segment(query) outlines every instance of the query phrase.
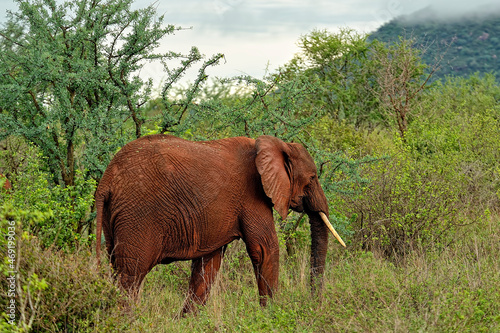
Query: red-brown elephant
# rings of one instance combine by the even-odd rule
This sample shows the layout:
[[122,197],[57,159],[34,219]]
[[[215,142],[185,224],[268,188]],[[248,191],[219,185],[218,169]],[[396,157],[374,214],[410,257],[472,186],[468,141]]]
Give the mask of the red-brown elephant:
[[100,255],[101,231],[103,227],[108,252],[121,284],[127,290],[137,291],[146,274],[157,264],[166,264],[179,260],[192,260],[192,273],[189,285],[189,294],[182,313],[194,311],[194,303],[204,304],[219,268],[227,244],[240,238],[244,241],[253,265],[257,281],[261,305],[265,305],[268,297],[272,296],[278,284],[279,254],[277,235],[273,219],[272,206],[284,219],[290,209],[300,212],[304,211],[309,215],[311,232],[311,276],[313,281],[322,277],[326,257],[329,228],[345,247],[328,221],[328,207],[326,198],[318,181],[316,168],[312,158],[301,144],[286,143],[274,137],[262,136],[255,140],[243,137],[201,142],[193,142],[166,135],[153,135],[140,138],[124,146],[111,161],[100,182],[96,194],[97,220],[97,255]]
[[4,182],[2,188],[9,192],[11,190],[12,186],[10,182],[7,178],[7,177],[2,174],[0,174],[0,183]]

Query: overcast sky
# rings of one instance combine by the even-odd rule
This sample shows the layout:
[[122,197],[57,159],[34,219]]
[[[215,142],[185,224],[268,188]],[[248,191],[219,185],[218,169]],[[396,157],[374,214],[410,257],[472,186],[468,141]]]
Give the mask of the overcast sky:
[[[452,16],[471,11],[475,7],[494,2],[499,0],[424,0],[418,1],[402,0],[312,0],[307,1],[285,0],[156,0],[158,14],[165,14],[166,22],[193,29],[176,32],[176,36],[169,36],[163,41],[162,49],[188,52],[191,46],[197,46],[203,54],[225,53],[226,60],[224,64],[210,70],[210,74],[222,77],[247,74],[260,78],[264,75],[267,65],[271,71],[284,64],[297,52],[296,42],[300,36],[306,34],[315,28],[337,31],[341,27],[348,27],[366,33],[376,30],[379,26],[400,15],[409,14],[430,5],[436,6],[443,16]],[[161,81],[161,65],[148,65],[141,75],[154,77],[156,82]],[[14,10],[18,8],[12,0],[0,0],[1,21],[5,20],[6,9]],[[153,0],[136,0],[134,7],[144,7],[156,1]]]

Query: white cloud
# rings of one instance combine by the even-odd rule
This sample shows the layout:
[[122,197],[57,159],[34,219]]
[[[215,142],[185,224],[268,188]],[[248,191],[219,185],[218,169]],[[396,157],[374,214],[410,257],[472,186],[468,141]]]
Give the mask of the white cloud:
[[[418,2],[410,0],[345,0],[341,1],[315,0],[300,1],[296,0],[169,0],[136,0],[133,6],[139,8],[152,4],[156,5],[159,15],[164,14],[167,23],[188,27],[192,26],[193,30],[177,32],[175,36],[165,37],[162,48],[166,50],[173,50],[187,53],[192,45],[198,46],[200,51],[208,55],[221,52],[226,55],[227,63],[210,70],[214,75],[229,76],[245,73],[261,78],[269,61],[271,69],[275,69],[290,59],[297,50],[296,42],[299,37],[315,28],[328,29],[335,32],[339,27],[349,27],[365,33],[373,31],[386,22],[402,14],[407,14],[431,5],[437,6],[439,15],[458,15],[469,11],[477,6],[488,4],[495,0],[423,0]],[[141,75],[154,77],[158,83],[161,78],[157,76],[161,69],[159,65],[148,65]],[[16,9],[15,3],[2,0],[0,4],[0,21],[5,21],[5,9]]]

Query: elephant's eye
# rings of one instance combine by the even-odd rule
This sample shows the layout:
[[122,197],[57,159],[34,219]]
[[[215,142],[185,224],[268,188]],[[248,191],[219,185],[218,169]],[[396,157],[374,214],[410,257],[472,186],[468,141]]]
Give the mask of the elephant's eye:
[[306,185],[306,188],[310,188],[313,184],[316,178],[316,175],[312,175],[309,179],[309,180]]

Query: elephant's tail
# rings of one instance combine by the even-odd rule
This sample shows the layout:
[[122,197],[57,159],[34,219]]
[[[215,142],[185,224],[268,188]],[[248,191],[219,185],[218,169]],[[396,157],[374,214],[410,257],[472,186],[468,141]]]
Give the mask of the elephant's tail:
[[101,242],[102,226],[103,222],[108,223],[107,219],[108,217],[106,206],[107,200],[109,196],[109,192],[102,193],[98,191],[96,198],[96,213],[97,211],[96,220],[96,253],[98,266],[100,267],[101,261],[100,263],[101,251]]

